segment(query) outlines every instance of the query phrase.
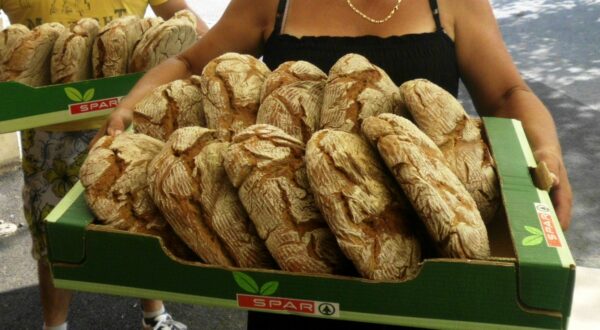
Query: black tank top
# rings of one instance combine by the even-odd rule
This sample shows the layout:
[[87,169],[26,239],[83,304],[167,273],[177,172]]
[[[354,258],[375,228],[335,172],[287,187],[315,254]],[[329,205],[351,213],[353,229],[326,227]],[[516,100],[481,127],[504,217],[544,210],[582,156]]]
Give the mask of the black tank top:
[[288,0],[280,0],[273,32],[266,41],[263,54],[263,60],[272,71],[285,61],[301,60],[308,61],[327,73],[336,61],[345,54],[356,53],[364,56],[385,71],[398,86],[406,81],[418,78],[425,78],[437,84],[457,97],[459,76],[454,43],[444,31],[440,20],[437,0],[429,0],[436,26],[435,32],[386,37],[370,36],[347,37],[343,36],[304,36],[300,38],[286,34],[281,34],[283,20]]

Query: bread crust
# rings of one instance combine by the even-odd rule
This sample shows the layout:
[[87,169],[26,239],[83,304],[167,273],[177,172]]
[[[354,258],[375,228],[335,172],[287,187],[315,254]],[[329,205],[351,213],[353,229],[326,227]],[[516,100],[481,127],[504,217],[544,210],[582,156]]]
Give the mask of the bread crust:
[[43,86],[50,84],[50,62],[52,50],[55,42],[61,33],[65,30],[64,26],[58,23],[45,23],[35,28],[25,35],[14,49],[5,63],[3,74],[2,81],[16,81],[31,86]]
[[264,63],[251,56],[234,53],[226,53],[210,61],[203,70],[201,77],[201,90],[203,95],[202,102],[208,128],[218,130],[219,137],[225,140],[230,140],[233,135],[245,128],[256,123],[256,117],[259,105],[260,90],[265,79],[270,71]]
[[157,87],[148,95],[135,105],[133,115],[133,125],[136,132],[148,135],[163,141],[167,141],[169,137],[177,128],[192,126],[206,126],[204,113],[202,108],[199,76],[191,76],[189,79],[177,80],[167,84]]
[[356,133],[360,130],[360,124],[363,119],[381,113],[396,113],[401,110],[397,87],[385,72],[362,56],[355,54],[347,54],[339,59],[330,70],[325,87],[319,127],[339,130]]
[[23,38],[28,34],[30,30],[25,26],[21,24],[12,24],[0,32],[0,80],[4,75],[4,67],[14,50],[20,43]]
[[176,232],[196,254],[208,263],[229,266],[260,268],[274,268],[274,263],[238,198],[236,190],[227,178],[223,165],[223,153],[230,143],[216,140],[215,131],[199,127],[185,127],[177,130],[172,134],[165,146],[149,165],[148,170],[150,194]]
[[403,83],[399,89],[403,103],[420,129],[433,140],[445,156],[446,163],[464,185],[474,199],[483,219],[487,224],[492,221],[501,202],[498,181],[495,171],[495,164],[490,151],[482,136],[482,124],[480,119],[470,118],[459,102],[450,94],[440,87],[424,79],[418,79]]
[[178,12],[170,19],[159,25],[156,25],[147,30],[142,36],[136,46],[129,61],[128,72],[137,72],[146,71],[159,64],[170,57],[178,54],[190,47],[196,41],[198,37],[196,30],[197,21],[195,15],[188,10],[183,10]]
[[234,138],[231,147],[226,151],[224,166],[231,181],[238,189],[239,197],[270,252],[281,268],[286,271],[306,273],[345,273],[350,265],[339,249],[334,237],[324,221],[316,206],[308,185],[303,157],[304,153],[304,146],[302,142],[288,135],[280,129],[270,125],[253,125],[238,133]]
[[315,133],[307,144],[306,163],[308,178],[318,206],[335,236],[339,245],[344,253],[354,264],[360,274],[366,278],[376,280],[404,280],[412,278],[416,275],[421,257],[420,243],[414,232],[412,222],[417,220],[409,216],[411,212],[407,204],[399,199],[400,194],[393,180],[386,172],[385,168],[367,142],[357,135],[347,132],[325,129]]
[[261,89],[260,98],[261,103],[264,102],[265,98],[278,88],[283,86],[302,81],[324,82],[327,80],[327,76],[324,72],[314,65],[305,61],[287,61],[280,65],[267,76]]
[[97,222],[108,227],[132,232],[159,236],[163,239],[167,248],[177,256],[189,259],[191,255],[189,250],[175,234],[163,217],[148,193],[147,164],[156,156],[163,146],[163,142],[144,135],[125,132],[115,137],[105,136],[98,140],[91,149],[80,170],[80,179],[85,189],[85,197],[88,205],[95,215]]
[[53,48],[51,60],[51,83],[65,83],[81,81],[92,78],[91,65],[91,60],[92,44],[99,32],[99,24],[94,18],[83,18],[69,29],[64,31],[58,38]]
[[163,20],[159,18],[140,19],[134,16],[125,16],[112,21],[101,29],[93,45],[92,52],[92,57],[93,73],[95,78],[110,77],[126,74],[129,62],[135,46],[139,41],[144,33],[153,26],[162,24]]
[[365,119],[362,125],[362,133],[375,146],[424,223],[439,252],[445,257],[483,259],[489,257],[490,249],[486,228],[473,199],[453,172],[449,169],[444,160],[445,157],[432,140],[407,119],[391,114],[382,114],[378,116]]
[[309,140],[312,135],[318,128],[324,85],[324,81],[298,81],[280,87],[272,91],[264,100],[261,104],[258,111],[256,120],[257,124],[269,124],[280,128],[285,132],[295,138],[305,143]]

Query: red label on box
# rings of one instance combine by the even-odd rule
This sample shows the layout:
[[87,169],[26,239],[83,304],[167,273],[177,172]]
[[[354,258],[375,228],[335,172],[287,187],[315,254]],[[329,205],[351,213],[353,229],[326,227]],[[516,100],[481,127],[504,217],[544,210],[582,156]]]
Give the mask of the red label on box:
[[535,203],[535,206],[537,213],[546,242],[548,247],[554,247],[559,248],[563,246],[558,235],[555,223],[553,220],[551,210],[546,205],[539,203]]
[[315,315],[320,315],[334,317],[339,317],[339,304],[337,303],[324,302],[309,300],[291,299],[287,298],[263,296],[256,295],[238,294],[237,297],[238,306],[245,308],[261,309],[277,311],[285,311]]
[[80,103],[72,104],[69,105],[69,110],[71,115],[74,115],[99,111],[111,109],[116,108],[119,102],[120,97],[115,97],[113,98],[103,99]]

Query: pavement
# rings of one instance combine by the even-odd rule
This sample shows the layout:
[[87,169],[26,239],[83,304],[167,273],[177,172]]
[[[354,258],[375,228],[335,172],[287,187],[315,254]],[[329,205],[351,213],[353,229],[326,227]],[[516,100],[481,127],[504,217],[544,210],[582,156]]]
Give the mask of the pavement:
[[[596,219],[600,211],[600,180],[596,166],[600,163],[600,47],[600,0],[559,1],[547,0],[500,1],[492,0],[494,9],[507,45],[526,81],[551,111],[556,122],[574,194],[573,223],[565,235],[578,266],[600,269],[600,251],[597,247],[600,240],[600,227]],[[13,329],[39,329],[42,323],[37,286],[36,268],[29,252],[31,241],[22,215],[20,193],[22,178],[18,166],[0,173],[0,225],[11,223],[16,229],[12,235],[0,236],[0,328]],[[77,293],[71,306],[70,329],[139,329],[141,320],[139,300],[131,298],[84,293]],[[231,309],[214,308],[167,302],[167,307],[176,319],[188,324],[191,329],[246,329],[245,312]],[[224,8],[223,1],[209,0],[200,2],[188,1],[202,15],[201,5],[210,7],[208,20],[211,26]],[[461,90],[461,101],[472,111],[466,92]]]

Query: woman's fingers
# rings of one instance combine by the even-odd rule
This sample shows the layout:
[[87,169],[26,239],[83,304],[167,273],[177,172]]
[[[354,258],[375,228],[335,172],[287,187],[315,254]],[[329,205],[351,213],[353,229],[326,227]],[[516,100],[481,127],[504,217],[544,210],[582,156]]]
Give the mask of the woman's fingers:
[[546,188],[539,185],[550,186],[550,194],[555,211],[563,230],[567,230],[571,222],[572,202],[572,192],[566,169],[560,158],[542,153],[538,153],[537,157],[539,169],[536,169],[536,185],[542,189]]

